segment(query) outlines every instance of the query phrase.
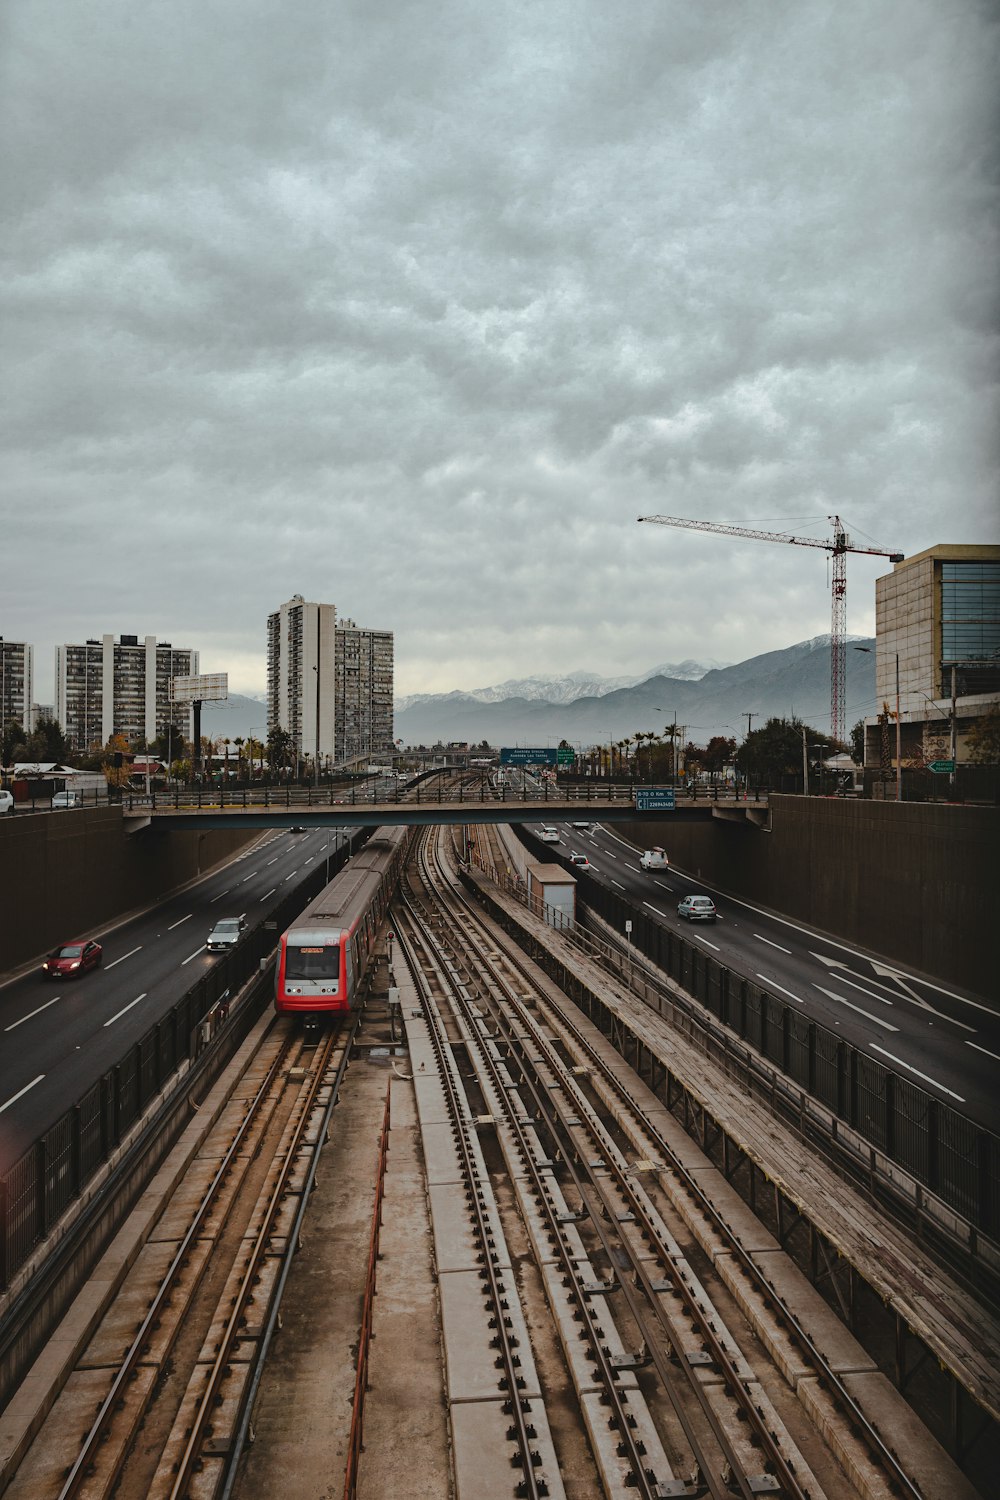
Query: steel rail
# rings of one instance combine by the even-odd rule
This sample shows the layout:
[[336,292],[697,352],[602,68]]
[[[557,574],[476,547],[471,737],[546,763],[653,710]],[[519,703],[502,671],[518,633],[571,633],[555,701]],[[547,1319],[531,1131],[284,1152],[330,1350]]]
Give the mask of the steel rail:
[[[454,1062],[440,1035],[440,1020],[423,974],[415,958],[409,937],[397,921],[395,929],[401,947],[411,961],[411,969],[423,994],[425,1014],[428,1020],[428,1033],[434,1049],[449,1111],[452,1116],[480,1244],[483,1248],[483,1268],[487,1277],[517,1445],[521,1458],[524,1493],[532,1500],[542,1500],[547,1493],[545,1486],[539,1484],[535,1469],[532,1442],[518,1387],[518,1367],[505,1319],[503,1306],[507,1294],[501,1291],[496,1268],[487,1247],[491,1236],[479,1187],[479,1177],[468,1136],[470,1125],[461,1108],[464,1096],[454,1075]],[[420,939],[428,950],[431,946],[425,931]],[[411,913],[411,921],[418,922]]]
[[[620,1399],[613,1372],[590,1314],[589,1303],[565,1247],[561,1227],[548,1202],[521,1124],[512,1114],[508,1121],[518,1138],[525,1161],[536,1180],[543,1207],[559,1249],[563,1267],[574,1284],[578,1307],[588,1324],[591,1341],[600,1358],[605,1383],[622,1416],[619,1429],[622,1440],[628,1443],[637,1486],[652,1498],[661,1493],[659,1486],[647,1473]],[[732,1488],[721,1476],[714,1473],[710,1458],[687,1411],[678,1395],[673,1375],[655,1342],[646,1338],[648,1353],[687,1441],[700,1475],[700,1483],[715,1500],[731,1500]],[[663,1330],[735,1477],[739,1477],[745,1500],[751,1500],[754,1491],[742,1482],[742,1464],[708,1404],[701,1385],[668,1328]],[[635,1266],[630,1247],[624,1237],[613,1242],[587,1203],[587,1194],[567,1152],[559,1148],[564,1162],[610,1264],[615,1264],[615,1252],[623,1249]],[[556,1139],[538,1088],[522,1066],[522,1078],[531,1095],[537,1113],[535,1119],[548,1125],[551,1138]],[[476,962],[484,967],[509,1004],[513,1002],[509,987],[485,957],[474,949]],[[640,1330],[644,1326],[643,1307],[631,1292],[626,1278],[618,1278]],[[484,1053],[485,1061],[503,1097],[503,1085],[492,1059]],[[593,1185],[611,1217],[612,1210],[594,1179]],[[804,1500],[801,1490],[793,1489],[788,1492],[796,1500]],[[557,1076],[565,1071],[560,1065]],[[500,1015],[493,1009],[494,1020]]]
[[[547,1221],[553,1244],[558,1248],[564,1282],[586,1328],[593,1359],[609,1400],[616,1413],[619,1440],[631,1465],[634,1489],[651,1500],[656,1500],[663,1492],[659,1483],[646,1467],[640,1442],[634,1432],[630,1411],[616,1378],[617,1371],[606,1349],[603,1335],[591,1309],[588,1292],[565,1242],[564,1228],[550,1202],[546,1186],[527,1137],[525,1123],[508,1110],[505,1115],[508,1126],[514,1134],[522,1160],[533,1181],[537,1200]],[[489,1074],[499,1098],[507,1097],[504,1083],[495,1064],[481,1044],[481,1038],[468,1002],[456,991],[456,999],[472,1023],[470,1036],[480,1055],[480,1071]],[[731,1500],[730,1496],[720,1489],[715,1500]],[[412,921],[416,918],[412,902],[406,901]]]
[[[271,1187],[266,1210],[255,1237],[253,1246],[212,1364],[205,1389],[197,1407],[169,1494],[171,1500],[182,1500],[187,1494],[195,1468],[199,1462],[207,1428],[240,1333],[241,1322],[259,1276],[259,1267],[265,1256],[277,1216],[287,1191],[289,1181],[297,1167],[297,1156],[309,1127],[317,1096],[326,1082],[328,1066],[340,1037],[340,1032],[327,1036],[318,1064],[315,1059],[301,1111],[285,1153],[280,1170]],[[298,1236],[289,1232],[282,1258],[289,1262],[294,1254]],[[299,1199],[308,1197],[304,1186]],[[261,1360],[259,1347],[255,1364]]]
[[[922,1500],[921,1488],[903,1469],[895,1453],[887,1444],[815,1342],[768,1281],[763,1270],[746,1251],[706,1192],[653,1124],[646,1120],[639,1105],[622,1082],[607,1071],[602,1058],[569,1013],[560,1010],[559,1020],[606,1083],[625,1102],[645,1133],[653,1140],[673,1174],[680,1179],[689,1194],[737,1259],[765,1304],[776,1308],[795,1335],[829,1388],[848,1411],[852,1422],[861,1430],[867,1442],[891,1477],[912,1500]],[[465,891],[455,890],[471,915],[477,912],[477,905],[469,900]],[[507,954],[507,959],[527,976],[526,971],[513,955]],[[525,1013],[525,1021],[534,1026],[534,1020]],[[543,1036],[538,1044],[547,1045]],[[631,1186],[626,1183],[626,1189],[631,1195]]]
[[[242,1401],[239,1419],[234,1429],[225,1476],[218,1500],[229,1500],[235,1483],[238,1465],[249,1434],[254,1406],[266,1364],[271,1341],[278,1325],[281,1303],[292,1264],[293,1255],[289,1254],[283,1258],[259,1342],[259,1348],[251,1381]],[[331,1091],[317,1134],[317,1149],[311,1156],[288,1237],[288,1246],[294,1246],[298,1243],[310,1196],[314,1186],[321,1146],[326,1140],[333,1111],[338,1101],[340,1088],[348,1063],[352,1044],[360,1023],[360,1015],[356,1013],[346,1034],[344,1047],[331,1086]]]
[[387,1087],[376,1169],[376,1190],[369,1244],[368,1260],[358,1345],[358,1353],[343,1500],[352,1500],[357,1493],[358,1467],[363,1444],[365,1394],[367,1389],[368,1357],[373,1325],[373,1305],[375,1295],[390,1124],[391,1080]]
[[59,1493],[59,1500],[68,1500],[77,1495],[87,1475],[95,1451],[103,1439],[105,1428],[121,1398],[125,1386],[132,1377],[147,1342],[158,1322],[192,1246],[212,1208],[225,1179],[271,1088],[292,1044],[290,1034],[285,1039],[253,1098],[242,1122],[202,1198],[201,1202],[120,1365],[119,1369]]

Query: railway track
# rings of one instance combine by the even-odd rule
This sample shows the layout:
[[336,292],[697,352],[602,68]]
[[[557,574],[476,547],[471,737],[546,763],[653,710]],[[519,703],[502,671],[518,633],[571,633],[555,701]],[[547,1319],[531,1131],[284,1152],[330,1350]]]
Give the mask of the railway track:
[[[149,1496],[151,1500],[225,1494],[248,1435],[255,1389],[277,1319],[281,1293],[299,1237],[302,1216],[349,1050],[353,1026],[324,1035],[317,1046],[308,1045],[289,1021],[262,1022],[262,1035],[247,1072],[135,1261],[123,1287],[104,1316],[5,1492],[8,1497]],[[72,1433],[82,1434],[75,1453],[66,1443]]]
[[[609,1066],[608,1047],[568,1007],[554,1007],[543,998],[536,973],[463,896],[441,834],[425,835],[397,928],[421,983],[440,1067],[454,1073],[456,1048],[469,1065],[463,1097],[451,1088],[450,1116],[463,1139],[487,1125],[495,1129],[523,1223],[527,1225],[603,1489],[611,1495],[624,1486],[651,1497],[682,1495],[804,1497],[922,1493],[896,1454],[883,1445],[843,1381],[755,1268],[743,1245],[698,1186],[696,1171],[670,1148],[655,1116],[629,1089],[629,1070]],[[532,1474],[552,1485],[540,1449],[511,1425],[509,1462],[525,1477],[524,1495],[558,1491],[531,1487]],[[713,1264],[738,1264],[756,1308],[751,1332]],[[761,1357],[767,1343],[780,1362],[794,1359],[797,1387],[810,1391],[810,1411],[799,1408],[782,1376]],[[469,1163],[468,1197],[479,1204],[487,1190],[480,1164]],[[692,1264],[690,1224],[695,1216],[702,1222],[705,1243]],[[524,1326],[537,1325],[538,1309],[523,1309]],[[816,1416],[821,1409],[826,1442],[817,1441]],[[539,1428],[540,1404],[531,1403],[531,1421]],[[490,830],[476,829],[476,839],[492,839]]]

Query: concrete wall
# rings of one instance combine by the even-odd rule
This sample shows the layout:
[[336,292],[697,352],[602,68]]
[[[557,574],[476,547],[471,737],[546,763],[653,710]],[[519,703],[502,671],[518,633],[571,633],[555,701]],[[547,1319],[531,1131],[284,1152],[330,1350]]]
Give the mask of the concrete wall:
[[769,830],[721,820],[709,824],[645,822],[619,826],[641,847],[663,844],[671,860],[723,890],[812,925],[841,939],[903,962],[928,975],[994,998],[1000,991],[991,940],[1000,929],[1000,810],[952,805],[773,796]]
[[126,913],[156,901],[259,837],[259,830],[159,833],[153,830],[126,836],[119,808],[85,808],[80,810],[0,816],[0,971],[16,968],[45,952],[56,943],[110,924]]

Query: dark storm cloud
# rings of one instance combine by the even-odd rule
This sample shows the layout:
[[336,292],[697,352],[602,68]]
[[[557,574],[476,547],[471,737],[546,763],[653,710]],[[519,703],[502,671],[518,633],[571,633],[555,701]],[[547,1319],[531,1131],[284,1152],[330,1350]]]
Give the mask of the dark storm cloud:
[[[997,136],[993,102],[999,38],[994,13],[972,1],[887,0],[747,6],[451,5],[102,4],[12,3],[3,44],[5,255],[7,537],[25,564],[7,586],[2,631],[37,642],[42,686],[52,643],[111,630],[152,631],[201,648],[205,669],[231,669],[236,687],[261,687],[264,616],[294,591],[330,600],[359,622],[395,630],[400,691],[443,688],[574,667],[622,673],[686,655],[731,659],[823,632],[830,618],[823,554],[635,525],[636,515],[659,512],[800,531],[827,537],[833,511],[880,544],[904,549],[996,537]],[[851,628],[871,630],[873,578],[888,565],[857,558],[850,563]]]

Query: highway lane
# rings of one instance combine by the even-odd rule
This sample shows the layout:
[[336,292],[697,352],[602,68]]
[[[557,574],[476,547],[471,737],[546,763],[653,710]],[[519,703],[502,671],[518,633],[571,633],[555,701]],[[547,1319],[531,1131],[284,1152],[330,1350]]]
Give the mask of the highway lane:
[[206,936],[219,917],[244,912],[252,929],[343,840],[343,833],[318,829],[302,833],[268,832],[247,849],[188,888],[107,933],[92,933],[104,946],[104,966],[75,980],[49,982],[37,968],[0,984],[0,1167],[8,1166],[128,1051],[221,956],[205,951]]
[[[610,828],[595,825],[588,831],[556,824],[561,842],[547,848],[565,859],[572,850],[588,854],[594,873],[658,921],[684,935],[727,966],[798,1007],[803,1014],[845,1037],[868,1055],[993,1132],[1000,1134],[1000,1008],[989,1000],[789,919],[728,895],[674,865],[662,872],[643,872],[638,863],[640,851]],[[715,924],[689,923],[676,915],[677,902],[692,891],[712,896],[720,916]]]

